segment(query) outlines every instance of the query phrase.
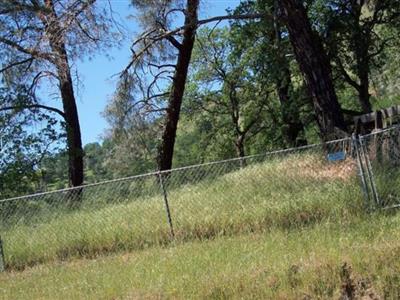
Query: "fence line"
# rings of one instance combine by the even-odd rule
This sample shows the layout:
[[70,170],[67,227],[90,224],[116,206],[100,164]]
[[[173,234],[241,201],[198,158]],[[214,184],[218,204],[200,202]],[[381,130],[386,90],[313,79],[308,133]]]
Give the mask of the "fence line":
[[[84,184],[78,187],[71,187],[49,191],[19,196],[4,199],[0,199],[0,203],[3,202],[18,200],[22,200],[26,198],[30,198],[33,196],[42,196],[56,193],[72,191],[73,190],[102,185],[112,183],[131,180],[148,176],[162,174],[189,169],[200,167],[210,166],[212,165],[226,163],[234,161],[239,161],[243,159],[255,158],[267,155],[282,154],[292,151],[297,150],[302,150],[312,148],[324,144],[316,143],[307,145],[272,151],[261,154],[249,155],[250,156],[232,158],[228,159],[186,166],[175,168],[168,170],[156,171],[130,176],[98,182],[86,184]],[[349,138],[343,138],[326,142],[325,141],[324,145],[328,145],[345,141],[349,141]]]
[[389,128],[359,137],[361,148],[363,152],[363,162],[365,166],[366,172],[370,179],[368,188],[373,197],[373,208],[384,209],[399,207],[400,201],[400,189],[396,187],[400,185],[400,139],[400,126],[394,126]]
[[[400,192],[390,190],[384,170],[390,170],[392,183],[400,177],[395,166],[400,159],[399,128],[392,128],[373,135],[345,138],[321,144],[316,144],[219,161],[133,176],[64,189],[0,200],[0,231],[4,268],[20,269],[34,264],[77,256],[92,256],[104,252],[120,251],[144,248],[153,245],[162,245],[173,239],[205,238],[216,235],[261,230],[270,226],[290,226],[312,222],[324,216],[313,216],[314,207],[324,207],[324,214],[334,213],[336,207],[355,200],[362,189],[367,207],[386,208],[400,203]],[[361,189],[356,187],[361,181]]]

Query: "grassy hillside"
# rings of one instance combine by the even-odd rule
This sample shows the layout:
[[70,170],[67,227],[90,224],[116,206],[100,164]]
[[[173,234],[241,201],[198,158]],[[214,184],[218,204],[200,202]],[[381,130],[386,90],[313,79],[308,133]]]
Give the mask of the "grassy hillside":
[[[129,251],[169,244],[172,240],[176,242],[197,239],[208,239],[219,236],[253,232],[263,232],[278,228],[283,229],[298,228],[326,220],[337,222],[362,212],[361,198],[353,162],[347,161],[335,164],[328,163],[314,154],[302,154],[276,159],[265,162],[249,163],[246,168],[226,172],[227,164],[220,166],[209,174],[218,176],[205,176],[201,179],[190,180],[192,176],[197,176],[201,170],[188,174],[173,173],[167,181],[166,185],[175,233],[175,239],[171,238],[163,200],[161,193],[150,196],[143,196],[130,199],[128,192],[125,201],[98,206],[84,205],[79,209],[73,210],[54,205],[47,209],[32,210],[28,218],[15,216],[11,224],[3,224],[1,230],[4,246],[6,264],[9,269],[22,269],[36,264],[68,259],[74,257],[95,257],[100,254]],[[90,193],[96,196],[96,203],[101,203],[106,193]],[[118,192],[118,187],[111,186],[108,196]],[[186,184],[177,185],[184,180],[182,174],[187,177]],[[150,186],[148,181],[140,186]]]
[[69,262],[38,265],[21,272],[17,271],[0,274],[0,298],[5,299],[219,299],[338,299],[347,289],[360,299],[398,299],[400,295],[400,230],[400,217],[395,215],[372,215],[368,217],[361,216],[332,221],[328,219],[302,228],[278,229],[268,232],[247,234],[228,237],[220,237],[209,241],[178,242],[165,247],[155,247],[119,255],[101,256],[95,259],[77,259]]
[[[154,187],[150,179],[141,183],[140,196],[133,197],[122,185],[118,191],[114,185],[108,192],[89,193],[98,198],[92,203],[83,203],[78,210],[53,204],[49,206],[27,203],[24,212],[31,212],[25,219],[17,211],[1,224],[8,271],[0,275],[0,298],[5,299],[194,299],[327,299],[353,296],[357,299],[398,299],[400,295],[400,249],[400,217],[394,213],[365,213],[354,162],[350,159],[339,163],[330,163],[314,153],[304,153],[263,161],[249,162],[246,168],[233,168],[226,164],[217,166],[200,176],[202,170],[180,171],[165,179],[176,237],[171,239],[162,196],[150,188],[147,197],[144,188]],[[120,191],[124,201],[106,202],[105,198],[112,199]],[[137,190],[135,181],[128,186]]]

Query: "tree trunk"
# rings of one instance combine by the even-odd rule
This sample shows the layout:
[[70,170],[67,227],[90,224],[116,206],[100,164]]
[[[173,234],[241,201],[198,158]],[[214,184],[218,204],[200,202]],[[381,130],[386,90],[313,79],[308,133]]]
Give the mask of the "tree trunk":
[[369,50],[371,39],[371,33],[369,28],[363,28],[360,24],[360,20],[362,16],[362,8],[365,3],[362,1],[351,1],[352,12],[352,16],[355,18],[353,28],[354,34],[351,36],[354,44],[354,52],[356,57],[357,69],[357,75],[359,79],[359,84],[357,84],[357,89],[359,101],[361,108],[364,113],[368,113],[372,112],[372,107],[370,102],[369,85]]
[[60,86],[61,94],[65,116],[66,126],[69,161],[69,181],[72,186],[78,186],[82,185],[84,177],[83,168],[83,153],[79,120],[73,89],[72,81],[69,70],[69,69],[62,74],[58,73],[60,78],[66,77],[60,80]]
[[299,119],[299,114],[296,107],[292,107],[294,106],[289,97],[289,85],[287,85],[284,80],[277,82],[277,90],[280,103],[283,125],[282,132],[286,146],[293,147],[297,146],[297,139],[300,134],[304,129],[304,125]]
[[304,128],[302,123],[299,118],[299,112],[292,98],[291,100],[289,94],[291,83],[291,75],[288,64],[284,56],[284,53],[281,48],[280,43],[280,31],[276,31],[277,36],[275,37],[278,51],[277,58],[278,56],[279,75],[276,81],[276,86],[278,97],[280,102],[280,106],[283,124],[282,131],[283,137],[287,146],[292,147],[296,146],[297,142],[297,138]]
[[[245,135],[243,134],[238,134],[237,138],[235,142],[235,146],[238,159],[239,158],[244,158],[245,156],[245,150],[244,145]],[[244,159],[240,159],[240,167],[242,168],[246,166],[246,163]]]
[[276,55],[277,61],[276,66],[279,72],[275,83],[278,96],[280,103],[281,114],[283,123],[282,129],[282,133],[286,146],[293,147],[297,146],[297,139],[300,133],[304,130],[304,126],[300,119],[298,108],[292,99],[290,99],[289,91],[292,84],[291,79],[291,74],[287,60],[285,56],[285,52],[281,44],[281,27],[279,19],[279,0],[274,0],[274,12],[273,16],[274,24],[274,31],[271,35],[271,40],[273,40],[277,51]]
[[368,113],[372,112],[372,107],[370,101],[369,87],[369,83],[368,74],[365,78],[361,78],[359,94],[359,100],[362,110],[364,113]]
[[357,71],[360,82],[358,92],[359,101],[363,112],[368,113],[372,112],[372,107],[370,102],[369,85],[369,69],[368,52],[368,48],[364,49],[358,49],[357,58]]
[[236,141],[235,143],[237,155],[237,157],[243,157],[245,156],[244,141],[244,137],[242,136],[238,136]]
[[313,33],[305,8],[299,0],[280,0],[282,8],[283,16],[289,32],[289,37],[293,47],[297,61],[306,81],[309,92],[313,100],[314,108],[322,139],[327,140],[345,136],[347,130],[342,111],[335,92],[332,77],[331,67],[323,46],[318,36]]
[[183,34],[183,39],[179,51],[176,67],[169,98],[169,101],[166,114],[166,122],[159,151],[158,158],[159,170],[167,170],[172,168],[173,153],[176,135],[177,127],[179,119],[182,101],[185,88],[186,80],[194,43],[198,17],[197,14],[199,4],[199,0],[187,0],[185,23],[185,28]]
[[42,17],[43,22],[46,27],[46,32],[50,46],[56,57],[54,62],[56,66],[65,119],[66,125],[67,140],[69,163],[69,181],[71,186],[78,186],[82,185],[84,176],[83,171],[83,153],[80,127],[76,103],[74,94],[73,85],[64,39],[60,25],[54,7],[52,0],[46,0],[45,5],[49,8],[49,12],[44,19]]

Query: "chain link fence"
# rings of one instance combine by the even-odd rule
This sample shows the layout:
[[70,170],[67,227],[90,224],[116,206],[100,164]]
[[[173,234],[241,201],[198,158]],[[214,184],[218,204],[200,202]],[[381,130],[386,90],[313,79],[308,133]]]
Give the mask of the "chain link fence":
[[20,269],[40,263],[63,260],[73,257],[94,257],[102,253],[126,251],[193,239],[209,239],[217,236],[267,230],[277,226],[286,228],[311,224],[325,218],[333,218],[351,203],[361,198],[361,189],[369,202],[374,186],[371,182],[376,180],[376,193],[383,193],[375,203],[388,205],[396,202],[399,195],[392,187],[397,173],[396,163],[399,153],[397,144],[399,137],[397,129],[356,139],[347,138],[330,142],[193,166],[152,173],[62,190],[0,200],[0,231],[2,246],[3,266],[9,269]]
[[371,208],[381,208],[386,209],[391,208],[400,207],[400,127],[395,127],[390,128],[359,137],[359,144],[361,155],[361,160],[362,168],[365,180],[365,188],[367,200]]

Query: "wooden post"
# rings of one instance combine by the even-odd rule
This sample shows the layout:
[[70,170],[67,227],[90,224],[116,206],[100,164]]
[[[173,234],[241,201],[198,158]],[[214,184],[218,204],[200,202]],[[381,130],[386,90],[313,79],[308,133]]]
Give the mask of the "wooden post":
[[[375,135],[374,138],[375,147],[376,151],[376,157],[379,164],[381,164],[383,160],[382,146],[383,142],[382,137],[381,135]],[[375,118],[375,130],[382,130],[383,126],[383,116],[382,111],[376,111]]]
[[376,111],[375,118],[375,129],[378,130],[383,129],[383,115],[382,111]]

